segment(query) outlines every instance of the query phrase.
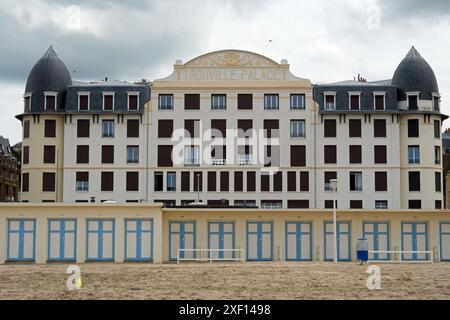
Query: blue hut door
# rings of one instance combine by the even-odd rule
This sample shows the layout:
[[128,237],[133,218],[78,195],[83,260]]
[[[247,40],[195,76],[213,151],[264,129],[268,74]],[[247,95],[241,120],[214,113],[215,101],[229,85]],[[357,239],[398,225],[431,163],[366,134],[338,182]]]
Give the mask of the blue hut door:
[[75,261],[76,251],[76,220],[72,219],[50,219],[49,222],[49,251],[48,261]]
[[286,225],[286,261],[312,261],[312,254],[311,250],[312,246],[312,224],[308,222],[287,222]]

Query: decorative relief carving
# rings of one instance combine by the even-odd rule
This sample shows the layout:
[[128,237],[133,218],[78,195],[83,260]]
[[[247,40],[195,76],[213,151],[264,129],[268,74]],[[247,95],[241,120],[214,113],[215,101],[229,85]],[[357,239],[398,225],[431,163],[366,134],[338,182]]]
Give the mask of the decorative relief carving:
[[273,67],[279,67],[279,65],[273,61],[267,58],[257,55],[245,52],[235,51],[225,51],[205,55],[195,59],[185,64],[185,67]]

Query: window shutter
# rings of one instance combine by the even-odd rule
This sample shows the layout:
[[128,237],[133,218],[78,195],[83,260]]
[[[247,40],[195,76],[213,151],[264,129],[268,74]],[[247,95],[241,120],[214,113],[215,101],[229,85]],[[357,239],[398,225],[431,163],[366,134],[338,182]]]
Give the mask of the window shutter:
[[89,162],[89,146],[87,145],[78,145],[77,148],[77,156],[76,154],[77,159],[77,161],[76,159],[77,164],[88,164]]
[[114,162],[114,146],[102,146],[102,164],[113,164]]
[[329,146],[324,146],[324,163],[327,164],[336,164],[337,162],[337,146],[333,145],[327,145]]
[[158,148],[158,167],[173,167],[172,156],[172,152],[173,146],[171,145],[159,145]]
[[77,121],[77,137],[89,137],[90,135],[90,120],[86,119],[80,119],[78,120]]
[[104,192],[110,192],[114,190],[113,185],[114,187],[114,173],[112,172],[101,172],[101,191]]
[[305,172],[300,172],[300,192],[309,192],[309,172],[307,171],[303,171]]
[[238,109],[241,110],[249,110],[253,109],[253,95],[251,94],[238,94]]
[[211,192],[216,192],[217,188],[216,176],[216,172],[212,171],[209,171],[207,175],[208,185],[208,191]]
[[111,95],[105,95],[104,98],[104,110],[113,110],[113,96]]
[[181,191],[184,192],[190,192],[190,172],[181,172]]
[[409,172],[409,191],[412,192],[420,192],[420,172]]
[[139,173],[137,172],[127,172],[126,175],[126,191],[139,191]]
[[361,164],[362,162],[362,147],[360,146],[349,146],[349,160],[350,164]]
[[23,149],[23,164],[29,164],[29,146],[24,146]]
[[185,110],[199,110],[200,108],[200,94],[185,94]]
[[283,177],[282,172],[277,172],[273,175],[274,185],[274,192],[282,192],[283,190]]
[[137,119],[131,119],[127,120],[127,137],[139,138],[139,120]]
[[309,209],[309,200],[288,200],[288,209]]
[[374,137],[377,138],[384,138],[387,136],[386,129],[386,120],[384,119],[374,119]]
[[328,120],[324,120],[324,137],[329,138],[333,138],[337,136],[336,131],[336,120],[334,119],[326,119]]
[[250,171],[248,172],[247,173],[247,192],[255,192],[256,190],[256,172]]
[[363,201],[359,200],[351,200],[350,203],[350,209],[363,209]]
[[56,137],[56,120],[45,120],[44,126],[46,127],[44,129],[45,133],[45,137],[50,138],[52,138]]
[[267,138],[278,138],[279,136],[279,120],[264,120],[264,124],[265,136]]
[[212,121],[211,119],[211,124],[212,136],[216,138],[226,138],[226,130],[227,126],[226,124],[226,120],[221,120],[213,119]]
[[229,173],[227,172],[220,172],[220,181],[221,191],[229,192]]
[[46,110],[55,110],[56,108],[56,103],[55,96],[46,96]]
[[436,192],[440,192],[442,191],[441,184],[441,173],[439,172],[435,172],[435,190]]
[[29,192],[29,173],[23,173],[22,176],[22,192]]
[[296,192],[297,190],[297,172],[291,172],[293,171],[289,172],[288,173],[288,192]]
[[374,149],[374,160],[375,164],[386,164],[387,162],[387,147],[385,146],[375,146]]
[[378,192],[386,192],[388,191],[387,182],[387,172],[375,172],[375,191]]
[[76,172],[76,181],[89,181],[89,173],[87,172]]
[[200,121],[198,120],[185,120],[185,137],[188,138],[198,138],[200,135]]
[[89,99],[88,95],[80,95],[79,98],[79,109],[82,110],[88,110],[89,108]]
[[194,177],[193,175],[194,181],[193,180],[194,187],[193,185],[194,192],[200,191],[201,193],[203,190],[203,177],[202,172],[194,172]]
[[54,164],[55,162],[55,146],[44,146],[44,150],[43,151],[44,156],[43,163],[46,164]]
[[349,136],[352,137],[361,137],[361,120],[359,119],[350,119],[349,122]]
[[25,120],[23,124],[23,138],[29,138],[30,136],[30,122],[29,120]]
[[243,192],[243,172],[234,172],[234,191],[237,192]]
[[158,120],[158,137],[161,138],[171,138],[173,133],[173,120]]
[[270,190],[270,175],[266,174],[262,174],[261,177],[261,192],[269,192]]
[[306,147],[304,146],[291,146],[291,166],[294,167],[305,167],[306,165]]
[[129,102],[128,100],[129,106],[129,110],[138,110],[138,95],[130,95],[128,96]]
[[45,173],[44,171],[43,176],[43,180],[42,191],[45,192],[55,192],[55,173]]
[[375,109],[378,110],[383,110],[385,109],[384,102],[384,96],[380,95],[376,95],[378,96],[375,96]]
[[351,101],[351,110],[359,110],[360,107],[359,102],[359,96],[355,95],[352,95],[350,99]]
[[421,209],[422,205],[421,207],[421,200],[410,200],[408,201],[409,207],[409,209]]
[[419,120],[417,119],[412,119],[408,120],[408,137],[412,138],[417,137],[419,137]]
[[324,183],[327,184],[331,183],[330,182],[330,180],[334,180],[337,179],[337,172],[325,172],[324,175],[325,179]]

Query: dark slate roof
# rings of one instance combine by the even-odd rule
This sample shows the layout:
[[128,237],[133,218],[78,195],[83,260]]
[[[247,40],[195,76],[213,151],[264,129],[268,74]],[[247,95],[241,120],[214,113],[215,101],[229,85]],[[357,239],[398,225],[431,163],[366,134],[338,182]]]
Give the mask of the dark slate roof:
[[434,72],[430,66],[414,47],[412,47],[407,55],[400,64],[395,72],[391,83],[400,90],[399,100],[406,100],[405,92],[421,91],[420,99],[425,100],[432,100],[432,93],[439,93],[438,84]]
[[28,77],[25,90],[25,93],[33,93],[33,94],[47,91],[62,92],[66,90],[68,86],[72,84],[71,76],[65,65],[57,55],[51,46],[50,47],[41,59],[33,67]]

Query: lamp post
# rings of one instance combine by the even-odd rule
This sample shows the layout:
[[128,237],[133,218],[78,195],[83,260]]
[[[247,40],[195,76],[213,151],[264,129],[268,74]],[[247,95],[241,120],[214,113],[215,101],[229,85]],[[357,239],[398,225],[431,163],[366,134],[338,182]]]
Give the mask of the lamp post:
[[338,180],[334,179],[333,178],[330,182],[331,187],[333,194],[333,236],[334,256],[334,263],[338,263],[337,239],[337,227],[336,206],[336,196]]

